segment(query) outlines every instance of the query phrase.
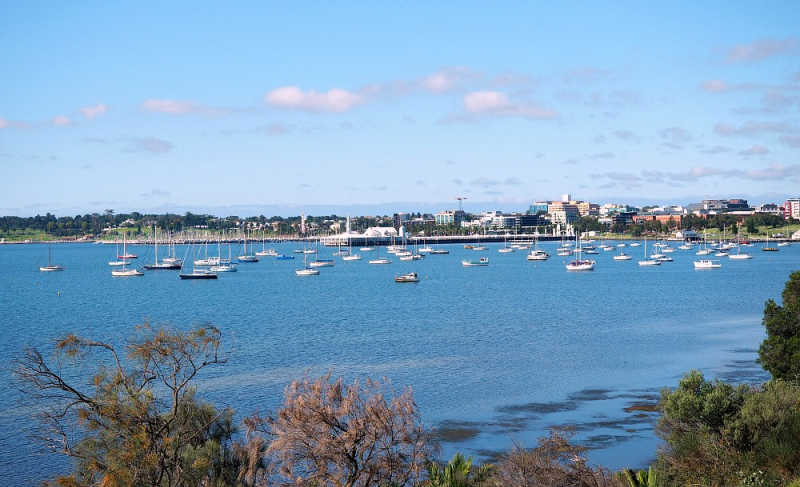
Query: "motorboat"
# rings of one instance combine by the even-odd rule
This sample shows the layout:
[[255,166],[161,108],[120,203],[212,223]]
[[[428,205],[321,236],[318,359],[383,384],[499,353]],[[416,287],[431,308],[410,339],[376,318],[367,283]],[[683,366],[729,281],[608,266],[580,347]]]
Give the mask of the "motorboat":
[[387,264],[391,264],[392,261],[389,259],[383,258],[379,258],[377,259],[369,260],[368,263],[371,264],[382,265]]
[[632,260],[632,256],[625,254],[623,251],[619,254],[612,257],[616,261],[623,261]]
[[394,278],[395,282],[402,283],[419,283],[419,278],[417,272],[412,272],[407,274],[401,275]]
[[702,259],[700,260],[694,261],[694,269],[710,269],[721,268],[722,264],[718,261],[706,259]]
[[309,263],[309,267],[315,268],[320,267],[333,267],[334,265],[334,260],[330,259],[317,259]]
[[566,271],[590,271],[594,270],[595,262],[594,260],[577,259],[566,264]]
[[479,266],[487,266],[489,265],[489,261],[488,257],[482,257],[477,261],[462,260],[462,266],[466,267]]
[[216,279],[218,278],[217,273],[213,272],[208,269],[194,269],[193,272],[185,274],[183,273],[179,274],[180,279],[185,280],[201,280]]
[[[549,259],[549,254],[541,249],[536,249],[531,251],[531,252],[527,254],[526,259],[530,261],[543,261]],[[565,255],[569,255],[568,253]]]
[[125,269],[124,266],[122,270],[112,270],[111,275],[114,277],[134,277],[143,276],[144,273],[136,269]]
[[319,275],[320,271],[316,269],[308,267],[307,268],[299,269],[295,270],[296,275],[302,277]]
[[342,256],[342,260],[345,261],[356,261],[361,260],[361,256],[358,254],[349,254],[351,255],[346,255]]

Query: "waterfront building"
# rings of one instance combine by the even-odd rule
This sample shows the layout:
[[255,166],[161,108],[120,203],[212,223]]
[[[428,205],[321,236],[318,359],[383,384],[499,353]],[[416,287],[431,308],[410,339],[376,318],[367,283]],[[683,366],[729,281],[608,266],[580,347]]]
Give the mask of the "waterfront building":
[[465,219],[465,215],[464,211],[460,210],[448,210],[446,211],[442,211],[434,215],[436,225],[451,225],[460,226],[462,221]]
[[535,215],[538,213],[544,213],[544,214],[548,213],[548,205],[552,202],[546,201],[539,201],[531,204],[527,210],[527,214],[531,215]]
[[800,219],[800,198],[791,198],[785,201],[784,208],[784,218],[789,218]]
[[552,202],[548,207],[548,214],[552,223],[557,224],[571,224],[579,219],[580,213],[577,205],[570,202],[565,202]]
[[784,207],[779,206],[773,203],[765,203],[755,208],[755,212],[765,214],[784,216]]

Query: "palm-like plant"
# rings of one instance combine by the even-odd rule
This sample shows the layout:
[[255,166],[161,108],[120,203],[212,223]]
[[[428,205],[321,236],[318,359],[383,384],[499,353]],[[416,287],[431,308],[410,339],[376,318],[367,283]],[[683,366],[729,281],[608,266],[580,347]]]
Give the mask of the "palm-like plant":
[[647,471],[643,470],[636,472],[631,469],[627,469],[623,472],[623,476],[630,487],[658,487],[658,477],[656,472],[651,465]]
[[431,462],[428,467],[428,487],[474,487],[482,485],[484,481],[488,478],[490,469],[489,465],[483,465],[477,469],[473,469],[472,464],[472,457],[466,458],[460,453],[456,453],[446,466],[441,466],[435,462]]

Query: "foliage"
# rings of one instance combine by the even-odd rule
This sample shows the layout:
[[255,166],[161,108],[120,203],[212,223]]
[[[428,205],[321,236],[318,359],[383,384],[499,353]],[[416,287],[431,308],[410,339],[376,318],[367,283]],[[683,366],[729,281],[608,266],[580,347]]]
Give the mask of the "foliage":
[[585,457],[585,448],[570,443],[568,435],[553,431],[549,437],[541,438],[534,449],[525,449],[517,446],[498,464],[492,477],[493,485],[499,487],[537,487],[542,486],[597,487],[612,486],[615,482],[609,472],[601,468],[595,469],[589,466]]
[[772,299],[768,300],[765,306],[763,322],[766,329],[767,337],[762,343],[759,349],[759,360],[763,367],[772,374],[773,378],[790,380],[800,383],[800,270],[791,274],[782,294],[783,305],[779,306]]
[[427,469],[428,479],[424,485],[427,487],[478,487],[489,485],[488,480],[491,470],[491,466],[487,464],[477,468],[473,467],[472,462],[472,457],[466,458],[461,454],[457,452],[447,465],[443,466],[435,462],[430,462]]
[[[133,486],[234,485],[237,460],[232,447],[232,410],[219,410],[194,398],[193,380],[204,368],[225,363],[218,355],[221,336],[219,330],[209,326],[185,333],[162,329],[154,330],[146,325],[140,328],[139,336],[127,342],[125,357],[111,344],[70,335],[57,342],[55,349],[57,367],[52,367],[38,349],[28,349],[15,366],[15,375],[25,390],[42,408],[42,438],[51,449],[74,459],[76,468],[72,473],[55,479],[59,485],[80,486]],[[89,385],[74,382],[80,367],[97,365],[97,370]],[[75,368],[62,368],[64,362],[71,362]]]
[[[313,380],[307,376],[287,387],[283,406],[275,416],[253,416],[245,420],[251,463],[255,463],[263,454],[270,469],[260,476],[255,472],[247,472],[247,477],[262,485],[362,487],[387,485],[398,486],[412,485],[421,480],[429,454],[426,432],[421,424],[419,412],[410,388],[396,395],[388,382],[367,380],[363,385],[357,381],[346,385],[341,378],[332,382],[330,374]],[[266,449],[262,448],[267,439],[271,439]]]
[[620,473],[619,477],[623,478],[628,487],[658,487],[660,484],[657,472],[652,466],[647,470],[641,470],[636,472],[631,469],[627,469]]

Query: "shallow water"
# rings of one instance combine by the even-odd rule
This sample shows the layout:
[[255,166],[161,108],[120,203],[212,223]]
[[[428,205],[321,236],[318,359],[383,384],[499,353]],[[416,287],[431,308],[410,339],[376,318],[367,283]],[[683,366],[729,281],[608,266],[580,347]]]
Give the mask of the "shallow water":
[[[314,278],[297,278],[293,271],[303,260],[278,261],[266,256],[260,263],[240,264],[238,273],[222,274],[217,281],[180,281],[174,271],[149,272],[141,278],[113,279],[106,263],[115,254],[112,246],[69,244],[53,246],[54,261],[67,267],[64,273],[40,273],[37,268],[48,260],[45,245],[0,245],[0,310],[6,335],[0,346],[0,356],[6,364],[26,346],[48,347],[55,338],[68,332],[118,342],[130,334],[131,327],[146,320],[183,327],[211,322],[224,331],[228,364],[204,375],[199,383],[200,395],[220,405],[231,405],[240,416],[278,407],[285,385],[308,370],[315,375],[332,369],[335,375],[387,377],[397,386],[412,385],[426,425],[440,428],[443,458],[460,451],[487,461],[517,442],[530,447],[552,427],[569,427],[588,448],[591,461],[613,468],[643,466],[654,457],[658,442],[653,433],[654,414],[629,406],[653,403],[661,387],[675,385],[682,373],[694,368],[727,380],[756,382],[766,377],[754,362],[763,332],[760,322],[765,299],[778,298],[790,272],[800,268],[800,244],[767,254],[756,247],[746,249],[755,259],[724,262],[720,270],[694,271],[694,252],[675,251],[675,262],[644,269],[635,264],[642,247],[627,249],[635,260],[615,263],[612,252],[600,252],[594,273],[566,273],[563,258],[555,256],[556,242],[540,245],[553,255],[547,262],[526,262],[524,251],[498,255],[498,244],[481,253],[450,245],[450,255],[432,255],[421,261],[375,266],[364,261],[338,262]],[[10,387],[10,371],[0,374],[0,384],[8,392],[0,420],[0,474],[10,485],[33,484],[69,466],[63,460],[45,453],[26,436],[35,428],[31,410]],[[419,284],[395,284],[392,276],[414,270],[423,278]],[[462,268],[460,261],[484,255],[491,259],[489,267]],[[131,247],[144,263],[152,251],[144,247]],[[291,253],[292,244],[279,244],[277,251]],[[334,249],[322,249],[323,258]]]

